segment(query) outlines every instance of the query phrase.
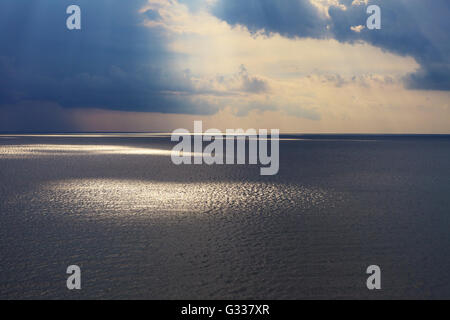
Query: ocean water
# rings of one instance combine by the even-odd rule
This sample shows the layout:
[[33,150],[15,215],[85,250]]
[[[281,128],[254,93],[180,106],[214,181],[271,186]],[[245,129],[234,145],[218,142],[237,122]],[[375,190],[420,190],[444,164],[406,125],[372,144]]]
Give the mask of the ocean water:
[[[259,166],[244,165],[222,166],[174,166],[169,158],[173,143],[164,135],[127,134],[75,135],[1,135],[0,143],[0,299],[331,299],[379,299],[450,298],[450,136],[380,136],[322,135],[286,136],[280,143],[280,173],[275,176],[259,176]],[[66,287],[66,267],[76,264],[82,268],[82,290],[70,292]],[[366,286],[366,268],[375,264],[381,267],[382,290],[370,292]]]

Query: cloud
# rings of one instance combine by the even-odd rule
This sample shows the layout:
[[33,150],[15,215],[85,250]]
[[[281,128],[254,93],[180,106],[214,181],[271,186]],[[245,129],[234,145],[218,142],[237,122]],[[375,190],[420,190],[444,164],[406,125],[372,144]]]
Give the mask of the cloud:
[[248,0],[244,1],[238,0],[218,0],[215,4],[212,10],[215,15],[233,25],[243,25],[247,27],[250,32],[254,34],[261,33],[267,35],[275,33],[291,38],[296,37],[323,37],[326,30],[326,25],[320,14],[319,9],[307,0],[298,0],[294,1],[280,0]]
[[266,92],[269,90],[269,86],[267,82],[264,80],[257,77],[255,77],[249,76],[248,72],[244,65],[241,65],[239,75],[241,79],[242,83],[242,89],[247,92],[254,93],[261,93]]
[[157,21],[162,19],[162,18],[158,11],[150,9],[147,10],[143,12],[146,17],[150,20],[152,20]]
[[[1,0],[0,5],[0,29],[9,31],[0,33],[0,117],[0,130],[7,128],[54,130],[70,128],[113,130],[117,128],[150,128],[155,125],[163,127],[161,119],[216,119],[218,126],[227,125],[233,127],[238,123],[301,130],[346,131],[363,129],[368,125],[392,130],[397,122],[401,122],[409,105],[408,120],[402,128],[430,127],[441,131],[448,128],[448,111],[450,43],[448,39],[448,2],[440,0],[429,2],[417,0],[270,0],[127,0],[75,0],[82,10],[82,31],[68,31],[65,26],[66,8],[75,1],[36,0],[32,1]],[[379,4],[382,9],[382,29],[374,31],[365,29],[367,4]],[[418,103],[429,110],[427,119],[415,108]]]
[[262,94],[270,92],[270,86],[267,80],[257,76],[250,74],[245,66],[242,64],[237,72],[230,74],[217,74],[213,77],[209,77],[205,75],[199,76],[193,75],[190,69],[186,69],[184,72],[184,76],[190,84],[195,95],[200,95],[202,94],[220,97],[227,96],[242,96],[250,94]]
[[365,27],[363,25],[359,25],[357,26],[351,26],[350,29],[355,32],[360,33]]
[[372,0],[367,3],[379,5],[382,11],[382,29],[377,31],[363,30],[359,33],[351,32],[348,28],[365,20],[365,4],[361,3],[350,6],[345,11],[334,7],[330,7],[330,14],[333,25],[332,29],[335,37],[340,41],[347,42],[363,41],[400,55],[406,55],[414,57],[421,66],[420,70],[405,79],[408,87],[413,89],[436,90],[450,90],[450,46],[447,32],[450,28],[450,21],[448,17],[450,13],[450,5],[448,1],[442,0],[429,1],[413,0],[400,0],[392,1]]
[[[415,73],[405,78],[406,85],[412,89],[437,90],[450,90],[450,45],[448,34],[450,27],[450,3],[446,0],[425,1],[421,0],[343,0],[339,1],[299,0],[274,1],[268,0],[260,1],[218,0],[213,10],[214,14],[221,19],[232,25],[242,25],[246,27],[254,34],[263,34],[267,36],[276,33],[289,38],[306,38],[327,39],[334,38],[341,42],[354,44],[363,41],[387,51],[403,56],[412,56],[422,67]],[[369,30],[363,27],[368,17],[365,7],[370,4],[380,5],[382,12],[382,30]],[[328,7],[327,15],[320,15],[320,7]]]
[[150,10],[139,12],[147,4],[146,0],[113,1],[103,0],[80,0],[75,3],[81,7],[82,17],[82,31],[68,31],[65,24],[66,9],[73,1],[38,0],[31,2],[23,2],[11,0],[3,0],[0,6],[0,29],[12,31],[0,33],[0,41],[2,48],[0,55],[0,108],[4,105],[18,104],[22,101],[48,101],[66,108],[99,108],[115,110],[175,113],[210,114],[217,112],[213,105],[198,102],[192,95],[193,85],[184,79],[181,72],[173,69],[170,61],[177,58],[166,47],[166,37],[161,30],[145,27],[146,20],[156,21],[161,19],[159,12]]

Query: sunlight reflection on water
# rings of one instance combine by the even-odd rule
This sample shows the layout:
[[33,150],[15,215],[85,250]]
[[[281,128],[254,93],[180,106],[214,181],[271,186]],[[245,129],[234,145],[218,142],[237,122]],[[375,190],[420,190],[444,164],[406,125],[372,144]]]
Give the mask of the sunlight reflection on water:
[[84,179],[50,182],[39,191],[39,199],[56,207],[56,211],[68,214],[85,215],[99,217],[111,216],[116,217],[150,217],[167,216],[167,214],[206,214],[228,212],[253,212],[266,211],[270,213],[302,208],[306,209],[326,205],[332,196],[322,189],[307,188],[302,186],[259,182],[228,182],[206,183],[173,183],[131,180],[99,179]]
[[[150,155],[171,156],[172,150],[165,149],[145,148],[129,146],[105,145],[77,145],[43,144],[30,144],[26,145],[22,145],[0,146],[0,157],[12,159],[32,157],[41,156],[39,157],[58,155],[58,156],[87,155],[103,155],[107,154],[132,155]],[[191,156],[195,155],[195,153],[185,153],[185,155]]]

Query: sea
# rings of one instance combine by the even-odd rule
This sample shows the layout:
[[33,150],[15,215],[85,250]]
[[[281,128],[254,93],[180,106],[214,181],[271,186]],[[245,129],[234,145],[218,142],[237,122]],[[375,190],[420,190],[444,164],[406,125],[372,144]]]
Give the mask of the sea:
[[[170,156],[174,143],[167,134],[92,133],[88,134],[0,134],[0,299],[240,299],[288,299],[450,299],[450,135],[282,135],[280,139],[280,157],[279,174],[261,177],[259,165],[174,165]],[[72,265],[80,266],[81,274],[81,290],[67,289],[67,268]],[[374,265],[380,267],[381,285],[380,290],[369,290],[367,268]]]

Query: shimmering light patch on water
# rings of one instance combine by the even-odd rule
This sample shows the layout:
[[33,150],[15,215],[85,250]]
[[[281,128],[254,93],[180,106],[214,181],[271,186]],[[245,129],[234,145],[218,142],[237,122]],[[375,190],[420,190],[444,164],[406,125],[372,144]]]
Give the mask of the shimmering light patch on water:
[[295,185],[257,182],[173,183],[131,180],[97,179],[84,179],[82,180],[68,180],[49,183],[32,195],[43,207],[52,206],[52,211],[79,216],[103,218],[107,217],[120,218],[128,218],[132,216],[137,218],[160,217],[171,215],[237,213],[249,213],[282,214],[292,210],[307,209],[314,207],[328,206],[336,202],[333,195],[323,190]]
[[83,133],[78,134],[13,134],[15,135],[7,134],[0,134],[0,138],[30,138],[28,137],[37,138],[105,138],[109,137],[122,138],[120,137],[126,138],[130,138],[153,137],[169,137],[172,135],[169,133],[97,133],[93,134]]
[[[103,155],[107,154],[132,155],[150,155],[171,156],[172,150],[148,148],[144,148],[129,146],[101,145],[71,145],[49,144],[30,144],[26,145],[12,145],[0,146],[0,158],[14,159],[41,156],[52,156],[59,155],[57,156],[88,155]],[[195,153],[183,153],[187,156],[195,156]]]

